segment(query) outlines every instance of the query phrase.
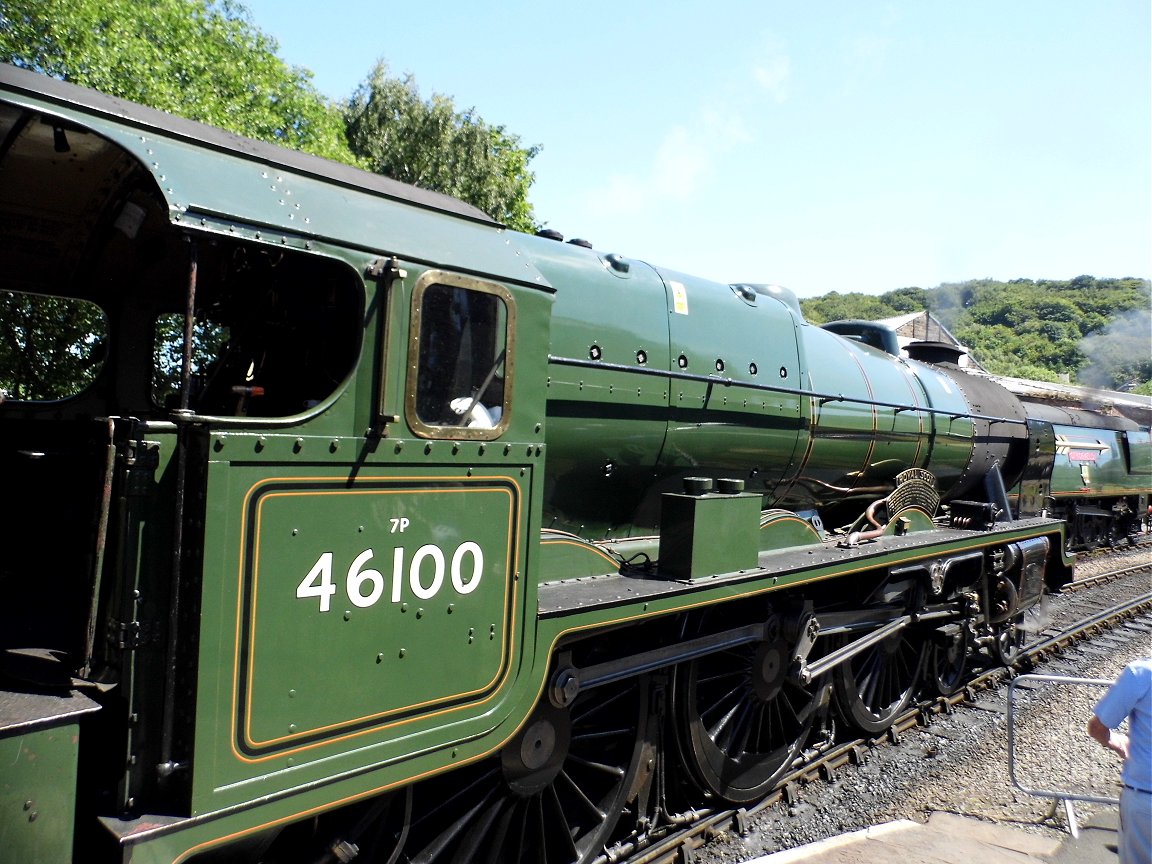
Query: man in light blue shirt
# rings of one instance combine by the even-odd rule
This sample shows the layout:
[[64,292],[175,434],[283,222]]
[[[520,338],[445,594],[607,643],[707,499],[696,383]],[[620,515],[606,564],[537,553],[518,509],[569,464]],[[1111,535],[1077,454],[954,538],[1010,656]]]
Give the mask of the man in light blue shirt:
[[[1122,672],[1105,695],[1097,704],[1088,725],[1088,734],[1104,746],[1118,753],[1124,760],[1122,779],[1124,786],[1121,795],[1119,853],[1120,864],[1152,864],[1152,658],[1131,662]],[[1128,719],[1128,735],[1113,731]]]

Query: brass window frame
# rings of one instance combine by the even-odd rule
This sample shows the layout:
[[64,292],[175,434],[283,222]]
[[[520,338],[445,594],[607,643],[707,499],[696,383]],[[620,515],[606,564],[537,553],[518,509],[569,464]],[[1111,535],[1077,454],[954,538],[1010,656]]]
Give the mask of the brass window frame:
[[[496,440],[507,430],[511,419],[515,360],[516,306],[512,293],[502,284],[450,271],[431,269],[421,274],[413,288],[411,297],[404,407],[406,420],[414,434],[422,438],[456,440]],[[489,428],[431,424],[420,418],[417,405],[424,295],[433,286],[447,286],[495,296],[503,302],[505,314],[504,355],[504,391],[501,405],[502,413],[497,423]]]

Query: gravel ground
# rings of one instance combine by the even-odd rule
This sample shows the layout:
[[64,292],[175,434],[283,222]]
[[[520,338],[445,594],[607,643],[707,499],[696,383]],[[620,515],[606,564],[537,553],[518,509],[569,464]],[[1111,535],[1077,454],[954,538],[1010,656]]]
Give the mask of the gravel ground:
[[[1007,704],[1008,684],[981,693],[975,706],[958,708],[954,713],[933,718],[929,725],[905,733],[900,746],[879,748],[867,755],[864,765],[840,769],[832,782],[809,784],[795,806],[775,805],[753,817],[749,836],[721,835],[694,853],[698,864],[729,864],[875,824],[903,818],[924,822],[936,811],[989,820],[1058,838],[1068,833],[1062,808],[1056,808],[1052,799],[1031,796],[1014,787],[1009,776]],[[1031,689],[1018,684],[1015,695],[1017,780],[1025,786],[1108,796],[1118,796],[1120,759],[1088,739],[1084,725],[1104,688],[1081,685],[1052,685]],[[1031,670],[1036,674],[1111,680],[1131,659],[1152,654],[1152,628],[1145,622],[1122,628]],[[1095,808],[1092,804],[1076,803],[1077,818],[1084,823]],[[1147,560],[1148,550],[1132,551]]]

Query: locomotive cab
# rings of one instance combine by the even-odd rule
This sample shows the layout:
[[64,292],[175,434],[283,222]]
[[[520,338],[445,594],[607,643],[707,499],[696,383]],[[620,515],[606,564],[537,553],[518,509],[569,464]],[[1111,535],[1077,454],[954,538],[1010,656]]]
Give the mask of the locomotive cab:
[[[145,802],[155,812],[187,812],[187,776],[175,770],[167,783],[155,765],[188,761],[190,728],[177,722],[160,734],[160,717],[193,704],[199,580],[211,427],[284,427],[332,408],[357,364],[363,339],[363,283],[345,263],[207,230],[206,220],[186,226],[174,223],[155,170],[106,135],[37,111],[0,107],[0,221],[5,227],[5,277],[0,289],[0,313],[7,324],[0,350],[0,465],[10,497],[0,540],[7,551],[0,566],[0,677],[18,690],[47,690],[63,701],[90,698],[103,706],[99,727],[119,744],[82,766],[82,782],[93,784],[109,813],[128,811]],[[183,639],[179,657],[168,642]]]

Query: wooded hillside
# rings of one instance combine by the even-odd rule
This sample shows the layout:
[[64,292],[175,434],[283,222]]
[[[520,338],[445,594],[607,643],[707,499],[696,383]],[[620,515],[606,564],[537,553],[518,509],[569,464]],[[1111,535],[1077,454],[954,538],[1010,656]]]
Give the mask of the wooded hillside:
[[1080,276],[1070,280],[971,280],[959,283],[946,283],[931,289],[908,287],[877,295],[832,292],[821,297],[800,300],[807,320],[820,324],[849,318],[875,320],[927,309],[965,345],[982,365],[993,373],[1043,381],[1058,381],[1152,395],[1152,283],[1145,279]]

